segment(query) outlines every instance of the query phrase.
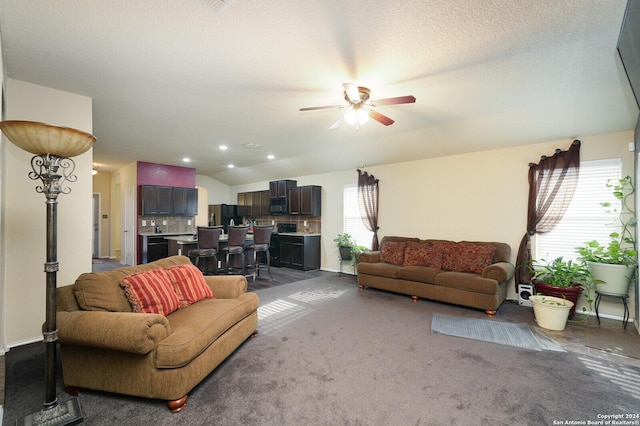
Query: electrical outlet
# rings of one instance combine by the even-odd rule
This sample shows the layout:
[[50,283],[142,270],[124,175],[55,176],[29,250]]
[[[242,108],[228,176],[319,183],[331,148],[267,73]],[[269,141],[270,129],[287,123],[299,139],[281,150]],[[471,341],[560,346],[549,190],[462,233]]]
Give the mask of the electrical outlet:
[[187,225],[191,225],[192,223],[192,221],[191,220],[187,220]]
[[150,223],[151,226],[155,226],[155,220],[151,220]]
[[166,226],[167,225],[167,221],[165,220],[163,220],[162,223],[163,226]]
[[307,220],[303,221],[303,226],[306,227],[307,227],[307,221],[305,221]]
[[147,226],[147,221],[146,220],[142,220],[142,226]]

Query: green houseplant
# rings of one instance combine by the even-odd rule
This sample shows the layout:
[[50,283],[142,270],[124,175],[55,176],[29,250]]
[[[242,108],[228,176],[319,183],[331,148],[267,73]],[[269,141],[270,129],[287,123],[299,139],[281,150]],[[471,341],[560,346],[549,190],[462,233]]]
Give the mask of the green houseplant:
[[[572,260],[564,260],[562,256],[551,261],[541,260],[543,262],[533,261],[533,267],[534,277],[532,281],[535,286],[535,292],[547,296],[552,296],[571,301],[573,304],[569,313],[570,317],[574,316],[578,299],[583,293],[589,304],[593,301],[588,291],[593,282],[591,272],[587,265],[583,262],[576,262]],[[582,311],[586,311],[585,307]]]
[[342,234],[338,234],[336,238],[333,241],[338,245],[341,260],[352,260],[352,249],[356,244],[352,237],[349,233],[344,233]]
[[621,232],[614,232],[609,235],[609,243],[604,245],[595,240],[587,242],[581,247],[577,248],[581,260],[588,264],[598,293],[617,295],[624,295],[628,294],[629,287],[635,274],[638,254],[633,229],[636,225],[637,221],[632,205],[635,188],[630,177],[628,176],[622,179],[607,182],[607,187],[613,188],[613,194],[620,202],[620,208],[613,207],[609,202],[600,203],[610,213],[617,214],[621,225]]

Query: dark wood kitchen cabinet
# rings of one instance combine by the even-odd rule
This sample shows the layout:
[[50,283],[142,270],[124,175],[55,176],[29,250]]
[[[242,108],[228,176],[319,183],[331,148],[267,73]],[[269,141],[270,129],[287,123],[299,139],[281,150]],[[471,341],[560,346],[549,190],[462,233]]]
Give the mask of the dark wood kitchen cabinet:
[[139,207],[139,211],[143,215],[169,215],[173,214],[172,201],[173,188],[165,186],[145,185],[141,185],[139,188],[139,199],[141,204]]
[[173,215],[184,216],[194,216],[198,214],[198,194],[196,188],[184,188],[174,187],[172,192],[173,192],[172,198],[173,204]]
[[290,204],[289,213],[292,215],[302,215],[321,216],[321,196],[322,190],[321,186],[313,185],[307,185],[309,186],[296,187],[290,189]]
[[285,267],[307,271],[320,268],[320,235],[305,235],[303,236],[279,235],[279,261],[280,267]]
[[271,198],[287,198],[289,195],[289,190],[292,188],[297,186],[297,181],[293,180],[280,180],[274,181],[269,182],[269,189]]

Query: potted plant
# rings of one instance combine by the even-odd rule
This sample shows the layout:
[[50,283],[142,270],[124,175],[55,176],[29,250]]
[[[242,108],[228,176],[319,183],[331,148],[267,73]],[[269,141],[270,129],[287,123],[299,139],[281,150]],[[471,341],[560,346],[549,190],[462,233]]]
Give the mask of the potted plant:
[[[586,262],[590,269],[598,293],[613,295],[627,295],[631,282],[635,275],[638,255],[632,228],[636,226],[636,219],[634,211],[631,206],[633,201],[631,197],[636,191],[629,176],[612,182],[608,180],[607,187],[613,188],[613,194],[620,202],[620,209],[616,208],[606,211],[618,214],[618,218],[622,226],[621,232],[614,232],[609,235],[610,239],[607,245],[603,245],[595,240],[587,242],[577,249],[581,260]],[[612,208],[612,203],[606,202],[600,205],[608,209]]]
[[539,326],[549,330],[562,331],[565,327],[572,308],[575,308],[575,303],[566,299],[552,296],[540,295],[532,295],[529,299],[532,303],[536,321]]
[[[592,301],[588,290],[593,282],[589,268],[584,262],[575,262],[571,260],[564,261],[563,257],[559,257],[550,262],[542,260],[543,264],[537,261],[533,261],[534,265],[533,270],[534,274],[533,283],[537,294],[555,297],[571,301],[573,304],[569,312],[569,318],[574,316],[577,303],[580,296],[583,292],[590,305]],[[586,307],[582,309],[586,312]]]
[[332,241],[336,242],[339,249],[340,255],[341,260],[352,260],[352,248],[356,245],[354,241],[349,233],[338,234],[338,236]]
[[352,247],[351,251],[352,255],[352,264],[357,265],[359,259],[359,255],[363,252],[371,250],[367,247],[362,245],[357,245],[357,244]]

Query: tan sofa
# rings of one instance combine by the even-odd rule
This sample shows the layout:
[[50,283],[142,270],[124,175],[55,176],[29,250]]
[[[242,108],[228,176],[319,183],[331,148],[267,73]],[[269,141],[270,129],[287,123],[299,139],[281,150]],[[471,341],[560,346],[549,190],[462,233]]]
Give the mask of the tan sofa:
[[57,319],[64,385],[70,393],[77,393],[78,387],[149,398],[167,400],[170,409],[175,412],[183,411],[188,393],[249,337],[257,333],[257,321],[258,296],[254,293],[247,293],[247,279],[242,276],[208,276],[204,278],[216,297],[204,299],[164,316],[159,314],[134,313],[120,282],[125,277],[155,268],[169,268],[176,265],[191,265],[190,259],[183,256],[175,256],[146,264],[103,272],[82,274],[74,284],[57,288]]
[[[359,256],[357,269],[358,273],[357,277],[359,288],[371,287],[409,295],[416,301],[420,298],[435,300],[484,310],[489,317],[495,316],[497,309],[506,298],[508,281],[513,277],[515,270],[514,265],[510,263],[511,250],[509,244],[494,242],[474,242],[462,241],[458,243],[444,240],[422,240],[414,238],[390,236],[383,238],[380,245],[382,251],[364,252]],[[464,252],[463,247],[469,252],[473,252],[475,257],[469,255],[470,261],[464,262],[460,253]],[[385,248],[394,247],[396,257],[389,255],[385,256]],[[411,257],[407,247],[416,247]],[[402,257],[401,248],[404,244],[406,257]],[[478,260],[484,254],[485,261]]]

